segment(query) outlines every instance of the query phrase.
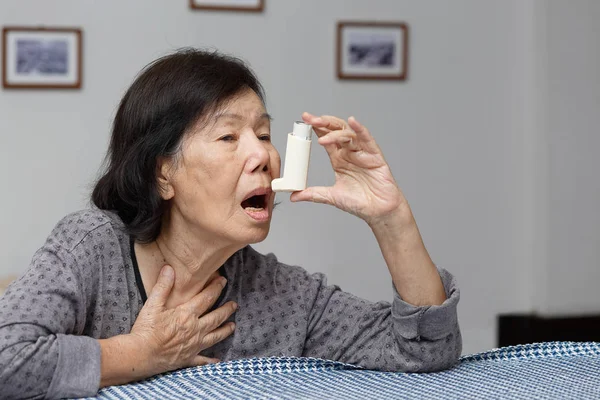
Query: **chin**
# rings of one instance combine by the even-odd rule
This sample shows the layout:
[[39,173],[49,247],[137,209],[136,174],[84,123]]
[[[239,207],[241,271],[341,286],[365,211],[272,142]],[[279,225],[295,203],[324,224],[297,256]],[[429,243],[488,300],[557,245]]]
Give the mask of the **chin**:
[[260,243],[266,239],[270,230],[270,221],[260,224],[263,226],[243,227],[239,227],[235,235],[229,236],[230,240],[234,242],[244,246],[252,244]]
[[267,237],[270,230],[270,220],[269,222],[265,228],[261,229],[261,230],[254,233],[249,239],[250,239],[247,244],[252,244],[259,243],[265,240]]
[[271,204],[267,207],[258,209],[255,211],[250,211],[244,210],[242,215],[236,221],[238,222],[237,237],[237,242],[244,243],[245,245],[258,243],[264,241],[267,237],[270,230],[271,219],[272,219],[273,204]]

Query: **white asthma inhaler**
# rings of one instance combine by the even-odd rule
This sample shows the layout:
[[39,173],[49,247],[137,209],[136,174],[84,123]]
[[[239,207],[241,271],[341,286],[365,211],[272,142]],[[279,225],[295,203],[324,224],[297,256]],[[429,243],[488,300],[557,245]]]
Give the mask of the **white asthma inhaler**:
[[304,190],[307,186],[308,170],[310,157],[311,143],[312,126],[301,121],[295,121],[292,133],[288,134],[283,175],[282,177],[272,181],[271,185],[274,192],[290,192]]

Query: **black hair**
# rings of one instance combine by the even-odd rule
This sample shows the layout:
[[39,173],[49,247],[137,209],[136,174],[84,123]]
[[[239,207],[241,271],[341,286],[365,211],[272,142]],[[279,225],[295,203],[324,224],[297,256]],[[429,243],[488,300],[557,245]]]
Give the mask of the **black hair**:
[[92,203],[100,209],[115,211],[124,222],[130,235],[136,240],[147,243],[156,239],[161,231],[162,218],[167,209],[167,204],[160,195],[157,179],[157,160],[177,155],[186,132],[200,120],[207,117],[219,107],[247,89],[253,90],[264,104],[265,96],[262,86],[250,68],[241,60],[218,52],[193,49],[182,49],[158,59],[144,68],[127,91],[120,103],[113,124],[111,139],[105,162],[105,171],[96,183],[91,196]]

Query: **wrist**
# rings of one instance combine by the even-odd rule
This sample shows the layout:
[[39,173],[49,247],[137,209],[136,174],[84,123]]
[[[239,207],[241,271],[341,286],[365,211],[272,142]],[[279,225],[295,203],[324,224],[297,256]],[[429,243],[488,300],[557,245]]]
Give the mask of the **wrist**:
[[131,361],[131,365],[130,369],[133,375],[138,379],[143,379],[154,375],[163,372],[157,364],[156,359],[152,357],[153,351],[150,341],[146,340],[141,336],[134,333],[119,335],[119,336],[123,353],[127,355]]
[[370,219],[366,221],[373,232],[377,235],[378,233],[393,234],[401,234],[416,226],[416,223],[409,205],[406,201],[403,201],[395,208],[390,212]]
[[101,350],[101,378],[100,387],[124,384],[143,379],[152,375],[152,371],[147,370],[148,363],[143,346],[139,346],[139,340],[130,334],[124,334],[105,339],[99,339]]

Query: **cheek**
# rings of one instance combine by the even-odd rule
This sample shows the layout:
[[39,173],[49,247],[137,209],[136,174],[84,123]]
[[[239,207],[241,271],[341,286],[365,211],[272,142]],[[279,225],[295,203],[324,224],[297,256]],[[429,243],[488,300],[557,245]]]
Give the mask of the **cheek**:
[[231,180],[235,167],[239,162],[233,154],[225,153],[217,149],[207,149],[195,158],[195,161],[189,170],[194,182],[198,184],[211,186],[212,185],[226,183]]
[[[175,179],[174,186],[176,190],[175,198],[183,202],[189,206],[194,206],[201,204],[206,208],[207,199],[217,199],[221,200],[224,191],[231,190],[228,183],[231,178],[224,167],[224,163],[214,160],[209,156],[204,157],[188,158],[187,162]],[[178,192],[181,196],[176,196]]]

